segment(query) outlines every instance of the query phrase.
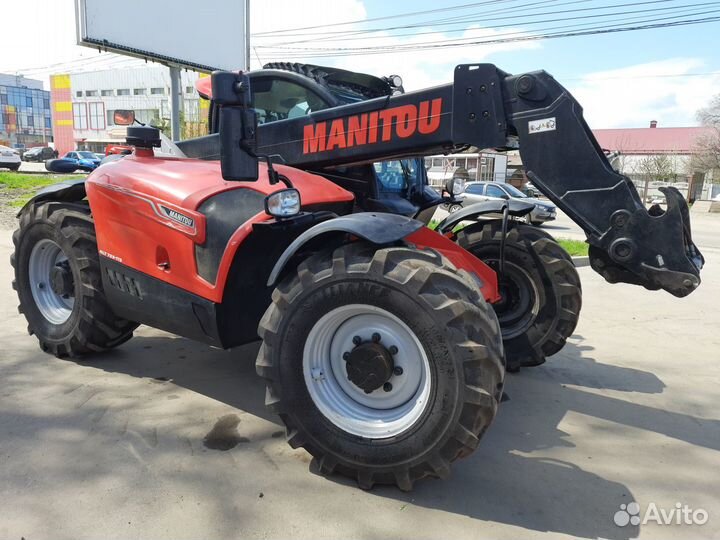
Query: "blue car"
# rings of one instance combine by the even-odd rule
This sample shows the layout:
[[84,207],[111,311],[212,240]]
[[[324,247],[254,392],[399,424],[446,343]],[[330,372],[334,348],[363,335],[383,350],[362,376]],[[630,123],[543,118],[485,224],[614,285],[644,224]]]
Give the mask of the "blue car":
[[100,159],[94,153],[87,151],[72,151],[65,154],[62,158],[45,161],[46,169],[52,172],[63,173],[70,173],[76,170],[81,170],[90,172],[100,165]]

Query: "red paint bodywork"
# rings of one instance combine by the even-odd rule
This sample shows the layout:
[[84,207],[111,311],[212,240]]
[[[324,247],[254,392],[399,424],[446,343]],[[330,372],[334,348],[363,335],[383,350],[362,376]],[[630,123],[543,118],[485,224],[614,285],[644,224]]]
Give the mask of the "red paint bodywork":
[[448,238],[428,228],[424,227],[406,237],[406,241],[418,247],[432,248],[448,258],[457,268],[465,270],[477,276],[481,283],[480,287],[486,302],[494,303],[500,300],[500,296],[498,290],[497,275],[495,271],[480,260]]
[[[219,161],[154,157],[151,152],[138,149],[135,154],[114,162],[105,164],[90,175],[86,182],[87,196],[93,211],[100,253],[129,267],[215,302],[221,302],[231,263],[239,245],[252,230],[253,223],[271,219],[262,209],[231,236],[220,264],[216,283],[210,283],[198,275],[193,247],[205,241],[205,216],[196,211],[204,200],[221,192],[237,189],[251,189],[266,195],[285,188],[284,184],[270,185],[265,165],[259,164],[259,179],[255,182],[236,182],[222,180]],[[354,198],[352,193],[319,176],[276,164],[276,170],[292,179],[294,186],[299,190],[303,206],[324,203],[351,202]],[[159,204],[194,219],[194,228],[181,224],[162,214]]]
[[[223,181],[218,161],[154,157],[152,151],[136,148],[136,153],[117,161],[105,164],[90,175],[86,182],[86,191],[94,216],[99,253],[122,264],[216,303],[222,302],[228,274],[238,247],[251,232],[253,224],[271,219],[262,209],[236,230],[229,240],[219,266],[216,282],[212,284],[198,275],[194,245],[204,243],[206,238],[206,219],[197,209],[208,198],[224,191],[239,189],[251,189],[265,195],[284,188],[284,184],[270,185],[265,164],[259,164],[259,179],[254,182]],[[442,253],[457,267],[474,274],[480,279],[482,294],[489,303],[499,300],[496,274],[491,268],[444,236],[427,228],[422,228],[405,239],[420,248],[432,248]],[[317,175],[276,164],[277,171],[287,176],[300,193],[303,206],[354,201],[352,193]],[[194,222],[193,227],[171,219],[161,210],[161,206],[191,218]]]

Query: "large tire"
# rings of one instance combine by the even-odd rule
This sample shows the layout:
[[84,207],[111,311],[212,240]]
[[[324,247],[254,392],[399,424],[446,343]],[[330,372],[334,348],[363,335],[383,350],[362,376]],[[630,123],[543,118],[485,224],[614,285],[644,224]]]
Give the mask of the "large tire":
[[[505,248],[505,278],[500,283],[501,291],[507,298],[494,306],[502,329],[508,371],[516,371],[521,367],[537,366],[545,362],[546,358],[561,350],[577,325],[582,302],[580,280],[571,258],[563,248],[548,234],[534,227],[509,220]],[[493,221],[471,225],[458,232],[457,239],[458,244],[498,271],[502,221]]]
[[[17,291],[20,302],[18,309],[28,320],[28,333],[36,335],[42,350],[60,357],[83,355],[113,348],[130,339],[137,324],[117,317],[109,305],[103,291],[98,251],[93,221],[88,206],[84,204],[48,202],[29,206],[20,217],[20,228],[13,233],[15,251],[10,257],[15,273],[13,288]],[[45,274],[41,270],[48,265],[52,266],[54,261],[61,260],[53,265],[63,265],[63,274],[54,280],[48,274],[47,283],[37,280]],[[64,288],[65,295],[55,294],[56,283]],[[43,255],[44,249],[52,255],[48,264],[48,255]],[[33,295],[33,282],[38,292]],[[31,256],[35,262],[30,267]]]
[[[438,253],[399,247],[381,248],[352,244],[308,258],[274,290],[273,299],[258,328],[263,341],[257,360],[257,371],[267,382],[266,403],[286,424],[288,442],[293,448],[303,447],[316,458],[322,474],[337,472],[357,480],[360,487],[368,490],[375,484],[396,484],[401,490],[410,490],[416,480],[427,476],[445,478],[449,473],[451,462],[472,452],[494,417],[502,394],[504,363],[499,325],[492,309],[485,302],[471,277],[455,268]],[[380,313],[380,326],[366,325],[367,319],[347,319],[354,324],[362,324],[363,340],[388,320],[397,319],[416,339],[418,354],[407,354],[405,372],[388,380],[403,391],[401,377],[408,377],[421,364],[426,366],[430,386],[419,385],[428,392],[422,409],[414,409],[415,420],[381,433],[364,433],[365,424],[355,432],[343,427],[354,420],[353,393],[341,394],[353,413],[345,414],[339,406],[329,412],[337,416],[332,421],[320,409],[328,403],[317,396],[321,390],[350,380],[344,369],[318,374],[319,390],[314,388],[316,371],[309,380],[307,370],[318,357],[304,351],[318,343],[313,336],[329,327],[323,321],[350,308]],[[378,415],[380,428],[392,425],[384,422],[388,412],[369,407],[370,413]],[[379,387],[372,393],[365,393],[370,401],[382,398],[385,387]],[[399,367],[403,350],[394,350]],[[386,336],[384,345],[393,345]],[[398,416],[403,423],[409,416]]]

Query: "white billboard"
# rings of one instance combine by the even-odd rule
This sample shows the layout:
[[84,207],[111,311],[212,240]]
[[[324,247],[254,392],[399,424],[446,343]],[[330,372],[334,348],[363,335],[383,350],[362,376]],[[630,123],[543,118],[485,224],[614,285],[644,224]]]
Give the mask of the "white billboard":
[[247,68],[247,0],[131,0],[76,0],[77,42],[81,45],[155,61],[165,64],[209,72],[216,69],[234,70]]

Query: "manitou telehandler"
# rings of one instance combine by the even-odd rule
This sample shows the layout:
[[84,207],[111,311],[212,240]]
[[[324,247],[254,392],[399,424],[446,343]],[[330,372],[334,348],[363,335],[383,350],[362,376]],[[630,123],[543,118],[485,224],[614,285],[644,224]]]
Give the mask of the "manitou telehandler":
[[[458,65],[452,84],[404,94],[398,77],[381,78],[315,66],[277,64],[253,74],[217,72],[198,88],[211,101],[209,136],[173,143],[151,126],[128,126],[127,143],[135,152],[102,165],[83,181],[66,182],[42,190],[21,211],[12,261],[21,310],[42,349],[61,357],[92,354],[124,343],[140,323],[227,349],[262,338],[256,369],[267,382],[267,403],[286,425],[289,444],[309,450],[323,472],[350,475],[364,488],[387,482],[406,490],[424,476],[446,477],[452,461],[473,451],[494,416],[500,400],[506,366],[536,365],[560,349],[575,327],[581,303],[579,278],[569,257],[549,235],[512,219],[531,212],[533,204],[502,200],[475,204],[449,216],[433,230],[425,226],[438,205],[453,202],[458,190],[451,179],[442,197],[428,186],[420,156],[457,151],[465,147],[519,149],[529,179],[587,233],[592,267],[611,282],[627,282],[684,296],[698,287],[703,258],[692,241],[687,205],[677,190],[666,189],[667,208],[645,208],[631,182],[612,169],[582,118],[582,107],[545,71],[512,76],[488,64]],[[132,124],[132,111],[115,111],[116,124]],[[461,222],[474,222],[455,232]]]

